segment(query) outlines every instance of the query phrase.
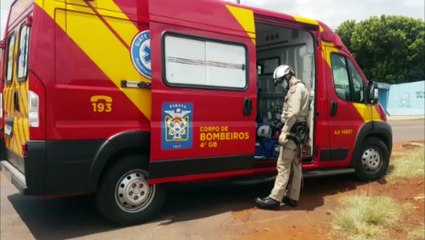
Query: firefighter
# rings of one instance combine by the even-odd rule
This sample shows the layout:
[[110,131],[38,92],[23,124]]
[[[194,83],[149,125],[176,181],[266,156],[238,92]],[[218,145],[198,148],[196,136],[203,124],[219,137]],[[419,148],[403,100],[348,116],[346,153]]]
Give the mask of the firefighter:
[[275,182],[274,187],[268,197],[255,199],[258,208],[276,210],[280,208],[281,202],[291,207],[296,207],[298,202],[302,180],[301,159],[301,145],[306,138],[307,126],[306,122],[309,110],[309,92],[301,80],[297,79],[293,70],[288,65],[281,65],[276,68],[273,75],[273,79],[276,85],[281,83],[287,89],[289,89],[285,98],[281,118],[283,125],[281,132],[279,136],[280,152],[277,163],[277,169],[278,173]]

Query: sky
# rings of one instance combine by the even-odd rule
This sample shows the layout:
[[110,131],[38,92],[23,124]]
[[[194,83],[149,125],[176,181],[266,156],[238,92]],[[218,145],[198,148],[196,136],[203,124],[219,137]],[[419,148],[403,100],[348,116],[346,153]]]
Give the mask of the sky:
[[[355,19],[358,22],[373,16],[390,15],[400,15],[423,19],[425,18],[425,0],[338,0],[240,0],[241,4],[252,6],[285,13],[293,15],[297,15],[321,20],[333,29],[336,29],[343,21]],[[3,38],[3,34],[6,22],[8,10],[13,0],[0,0],[0,39]]]
[[8,12],[11,4],[13,0],[0,0],[0,40],[2,40],[4,36],[3,36],[6,23],[7,19]]
[[241,4],[243,4],[285,13],[292,15],[304,16],[322,21],[333,29],[335,29],[343,22],[347,20],[355,20],[358,22],[366,19],[372,16],[391,15],[397,15],[406,16],[423,19],[425,18],[425,0],[341,0],[240,0]]

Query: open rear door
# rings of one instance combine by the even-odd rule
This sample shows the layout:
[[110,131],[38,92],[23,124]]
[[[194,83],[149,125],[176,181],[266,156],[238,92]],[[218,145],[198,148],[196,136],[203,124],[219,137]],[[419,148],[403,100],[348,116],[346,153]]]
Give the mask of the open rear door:
[[166,0],[149,1],[150,35],[150,47],[152,75],[152,102],[150,170],[151,182],[166,182],[227,176],[247,173],[251,171],[255,149],[256,113],[256,98],[255,29],[252,11],[219,2],[191,0],[182,1]]

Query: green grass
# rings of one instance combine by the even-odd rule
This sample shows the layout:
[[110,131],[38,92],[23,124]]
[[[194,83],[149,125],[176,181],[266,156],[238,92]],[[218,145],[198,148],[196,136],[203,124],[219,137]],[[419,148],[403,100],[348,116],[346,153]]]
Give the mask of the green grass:
[[424,177],[425,170],[424,151],[423,147],[404,154],[398,159],[392,161],[392,164],[389,169],[388,173],[386,177],[387,180],[404,180],[408,179],[412,177],[420,177],[420,176]]
[[420,227],[419,227],[411,232],[409,234],[409,239],[414,240],[421,240],[425,239],[425,226],[423,225]]
[[387,231],[386,228],[397,221],[400,218],[402,211],[395,201],[389,197],[385,196],[370,196],[362,195],[360,196],[355,196],[343,199],[343,207],[335,212],[334,213],[335,218],[332,224],[334,228],[342,233],[349,239],[357,240],[370,239],[385,239]]

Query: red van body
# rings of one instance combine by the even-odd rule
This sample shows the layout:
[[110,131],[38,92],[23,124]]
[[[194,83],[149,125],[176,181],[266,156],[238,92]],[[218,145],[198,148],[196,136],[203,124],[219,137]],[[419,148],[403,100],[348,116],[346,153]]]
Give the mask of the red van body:
[[290,65],[311,93],[308,142],[302,148],[303,171],[308,175],[354,172],[363,180],[374,180],[386,173],[392,146],[392,134],[381,106],[377,102],[377,89],[375,84],[367,79],[339,37],[320,21],[214,0],[137,0],[16,0],[12,5],[7,23],[0,69],[2,84],[5,155],[2,167],[11,180],[25,195],[58,196],[96,193],[99,210],[116,223],[129,224],[145,220],[160,207],[165,197],[165,183],[268,174],[275,174],[278,149],[276,139],[285,90],[271,81],[273,69],[282,64]]

